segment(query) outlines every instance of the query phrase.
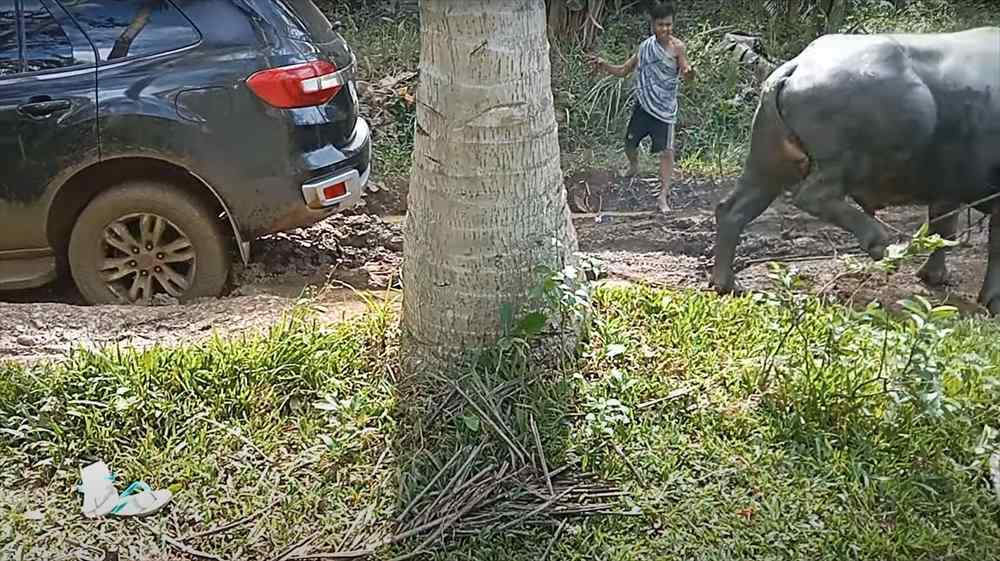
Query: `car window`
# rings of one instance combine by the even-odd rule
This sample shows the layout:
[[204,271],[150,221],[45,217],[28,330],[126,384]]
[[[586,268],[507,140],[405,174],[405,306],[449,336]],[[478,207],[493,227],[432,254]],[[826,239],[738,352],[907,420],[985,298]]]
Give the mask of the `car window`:
[[157,54],[189,46],[200,40],[200,35],[188,19],[167,0],[61,0],[61,4],[73,16],[97,49],[100,62],[113,62],[120,59]]
[[0,77],[20,72],[21,68],[21,59],[18,47],[17,35],[16,14],[14,0],[0,0]]
[[75,61],[72,44],[60,25],[40,0],[22,0],[22,19],[24,27],[24,44],[23,53],[25,68],[25,72],[34,72],[62,68],[74,65]]

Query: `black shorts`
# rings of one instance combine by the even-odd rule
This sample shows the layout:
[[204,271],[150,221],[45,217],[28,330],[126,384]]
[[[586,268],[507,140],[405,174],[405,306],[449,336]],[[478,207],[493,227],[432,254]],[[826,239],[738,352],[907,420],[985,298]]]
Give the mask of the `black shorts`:
[[637,149],[641,141],[648,135],[651,139],[650,154],[658,154],[666,150],[672,151],[674,147],[674,125],[660,120],[651,115],[636,101],[628,126],[625,141],[626,148]]

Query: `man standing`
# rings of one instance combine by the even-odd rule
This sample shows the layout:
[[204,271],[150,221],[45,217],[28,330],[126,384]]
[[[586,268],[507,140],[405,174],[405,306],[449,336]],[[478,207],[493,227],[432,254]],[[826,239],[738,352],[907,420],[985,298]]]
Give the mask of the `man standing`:
[[649,11],[653,34],[639,45],[637,51],[623,65],[612,65],[600,58],[587,55],[591,62],[598,69],[615,76],[625,78],[638,69],[635,94],[637,101],[629,122],[625,142],[625,151],[629,161],[629,173],[632,177],[638,174],[638,145],[648,135],[651,139],[651,154],[660,154],[660,172],[661,186],[658,198],[658,207],[661,212],[669,212],[669,193],[674,164],[674,138],[676,119],[678,111],[678,88],[680,79],[691,81],[694,77],[694,71],[687,58],[684,43],[673,35],[675,8],[670,3],[661,3],[653,6]]

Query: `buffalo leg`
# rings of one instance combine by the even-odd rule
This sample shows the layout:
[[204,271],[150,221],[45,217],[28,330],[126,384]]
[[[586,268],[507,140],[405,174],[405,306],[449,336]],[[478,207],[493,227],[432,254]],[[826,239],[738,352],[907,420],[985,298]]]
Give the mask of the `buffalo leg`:
[[1000,204],[994,204],[990,219],[989,241],[988,250],[989,254],[987,272],[979,299],[980,303],[988,309],[992,315],[1000,315]]
[[[937,234],[947,240],[951,240],[955,237],[958,223],[958,205],[953,203],[939,203],[931,203],[928,208],[929,230],[930,234]],[[946,261],[946,257],[950,248],[941,248],[931,254],[918,272],[918,277],[930,285],[939,286],[946,284],[948,276]]]
[[736,190],[716,207],[716,221],[717,231],[714,264],[711,283],[717,292],[724,294],[732,292],[735,288],[733,265],[736,248],[744,228],[761,214],[776,198],[780,191],[763,190],[741,180]]
[[889,243],[889,237],[882,226],[870,215],[847,203],[846,199],[846,190],[837,175],[837,168],[827,168],[826,170],[818,169],[803,182],[793,201],[795,206],[812,215],[852,233],[861,245],[874,260],[881,260]]

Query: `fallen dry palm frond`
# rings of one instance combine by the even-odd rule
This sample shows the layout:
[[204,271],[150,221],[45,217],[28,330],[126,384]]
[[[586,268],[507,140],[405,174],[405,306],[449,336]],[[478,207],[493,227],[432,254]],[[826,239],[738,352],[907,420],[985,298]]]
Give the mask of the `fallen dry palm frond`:
[[343,559],[372,557],[381,548],[405,542],[418,537],[426,537],[409,552],[393,559],[399,561],[413,558],[447,536],[460,537],[495,535],[514,531],[521,527],[543,524],[556,528],[568,518],[603,515],[637,515],[638,511],[618,511],[614,500],[626,494],[613,486],[599,482],[591,475],[571,475],[568,469],[559,470],[563,473],[551,481],[554,495],[548,495],[549,482],[543,473],[532,470],[527,466],[515,470],[506,464],[488,471],[481,471],[433,499],[426,495],[423,501],[434,507],[421,516],[411,516],[396,526],[393,532],[379,539],[371,540],[346,551],[308,553],[293,556],[288,559]]
[[718,47],[720,51],[729,52],[735,61],[744,66],[750,68],[756,81],[761,84],[783,61],[779,60],[773,60],[766,54],[762,38],[758,36],[736,32],[734,33],[725,33]]
[[357,88],[362,111],[368,118],[374,128],[396,121],[396,117],[390,110],[393,104],[401,102],[407,106],[412,106],[415,102],[415,94],[416,80],[420,74],[416,71],[405,71],[398,74],[384,77],[380,80],[371,82],[358,82]]
[[[392,561],[407,561],[449,540],[473,536],[488,537],[521,531],[526,527],[549,526],[555,532],[571,518],[614,515],[633,516],[641,514],[637,511],[621,511],[619,502],[627,493],[589,473],[577,473],[570,464],[551,469],[552,464],[546,456],[534,417],[530,415],[526,427],[512,427],[507,421],[515,418],[516,385],[508,382],[489,389],[477,378],[464,378],[460,388],[456,382],[449,382],[461,399],[438,408],[434,415],[454,416],[467,407],[477,412],[488,431],[477,445],[465,445],[451,455],[405,507],[400,515],[391,520],[376,521],[364,529],[352,524],[351,534],[366,538],[352,540],[350,549],[334,552],[301,553],[290,559],[361,559],[373,556],[383,548],[419,539],[418,543]],[[558,536],[557,532],[549,544],[549,550]]]

